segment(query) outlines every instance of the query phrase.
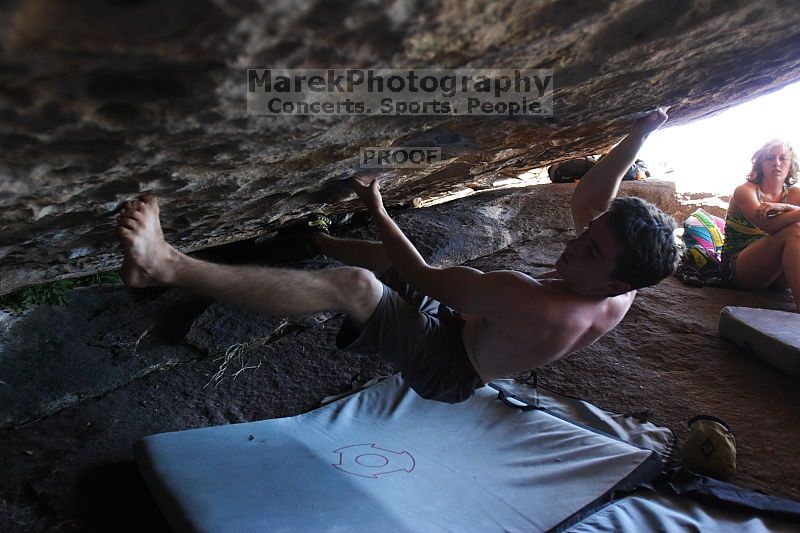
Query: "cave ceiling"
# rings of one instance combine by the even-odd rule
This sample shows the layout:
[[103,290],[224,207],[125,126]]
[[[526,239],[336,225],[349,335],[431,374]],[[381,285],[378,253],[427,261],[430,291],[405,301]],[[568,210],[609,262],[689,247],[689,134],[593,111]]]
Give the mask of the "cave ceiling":
[[[426,167],[386,169],[381,185],[387,205],[413,205],[415,199],[432,197],[465,187],[477,189],[572,156],[599,153],[616,143],[632,120],[659,105],[669,105],[672,125],[700,119],[800,79],[800,11],[794,1],[584,0],[489,1],[461,0],[252,1],[248,0],[90,1],[27,0],[3,3],[0,16],[0,294],[35,283],[117,268],[122,259],[114,233],[114,211],[122,201],[148,190],[159,194],[165,235],[179,250],[192,251],[251,238],[297,220],[320,205],[333,214],[360,209],[346,182],[358,169],[359,150],[364,147],[437,146],[443,159]],[[248,68],[295,69],[551,69],[553,74],[552,116],[501,116],[250,115],[246,111],[246,72]]]

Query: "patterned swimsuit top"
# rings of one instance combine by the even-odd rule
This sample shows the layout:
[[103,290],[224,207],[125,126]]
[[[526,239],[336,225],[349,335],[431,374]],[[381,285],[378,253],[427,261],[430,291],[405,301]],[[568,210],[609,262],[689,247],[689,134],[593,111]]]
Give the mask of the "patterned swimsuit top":
[[[767,233],[753,223],[742,214],[729,209],[726,216],[725,237],[722,254],[725,256],[734,257],[746,247],[767,235]],[[786,203],[788,196],[788,188],[784,185],[783,198],[780,203]],[[756,194],[760,204],[762,201],[760,187],[756,186]]]

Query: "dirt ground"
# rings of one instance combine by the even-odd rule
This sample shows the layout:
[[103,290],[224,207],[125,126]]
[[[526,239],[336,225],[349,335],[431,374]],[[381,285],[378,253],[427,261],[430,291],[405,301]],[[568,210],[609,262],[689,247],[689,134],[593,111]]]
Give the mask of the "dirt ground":
[[[344,392],[354,384],[394,371],[376,356],[358,356],[335,349],[334,341],[342,317],[330,314],[293,320],[261,317],[187,296],[183,302],[184,326],[147,338],[138,346],[142,359],[159,352],[159,364],[148,362],[128,380],[120,380],[104,391],[78,398],[68,406],[0,430],[0,531],[161,531],[168,527],[145,487],[133,461],[132,442],[153,433],[295,415],[313,409],[324,396]],[[690,288],[673,278],[640,292],[629,314],[617,328],[594,345],[538,371],[541,386],[585,399],[610,411],[633,413],[671,429],[683,441],[689,417],[703,412],[727,419],[738,441],[738,470],[731,481],[744,487],[800,501],[800,479],[797,475],[800,444],[800,391],[797,381],[719,338],[716,325],[721,307],[730,305],[791,310],[792,300],[787,292],[749,292],[710,288]],[[511,268],[535,274],[550,268],[570,233],[558,225],[551,228],[465,263],[484,270]],[[215,385],[209,384],[220,367],[219,354],[235,342],[267,338],[269,342],[253,342],[247,361],[255,367]],[[132,297],[123,286],[78,290],[69,300],[91,308],[82,298],[90,293],[108,303]],[[56,381],[61,370],[57,360],[38,363],[31,352],[29,366],[35,367],[37,379]],[[408,229],[423,244],[440,239],[438,226],[423,219]],[[156,305],[173,293],[133,293],[137,305]],[[46,346],[55,333],[39,327],[38,346]],[[456,212],[472,204],[455,202],[438,212]],[[318,268],[324,262],[293,263],[303,268]],[[119,354],[111,366],[128,364]],[[530,212],[533,221],[548,210]],[[114,307],[94,312],[121,313]],[[549,206],[557,200],[543,199]]]

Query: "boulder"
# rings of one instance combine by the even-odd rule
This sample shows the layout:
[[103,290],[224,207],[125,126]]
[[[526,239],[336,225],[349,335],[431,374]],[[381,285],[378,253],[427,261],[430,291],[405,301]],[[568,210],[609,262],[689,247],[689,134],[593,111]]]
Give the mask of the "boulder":
[[[252,238],[294,221],[322,204],[333,214],[361,209],[344,180],[356,171],[359,148],[371,146],[439,146],[444,160],[424,167],[390,169],[383,174],[386,205],[399,206],[467,187],[479,189],[563,159],[602,152],[619,140],[632,120],[659,105],[671,105],[671,124],[686,124],[783,86],[799,78],[800,12],[789,2],[773,0],[762,2],[623,0],[462,1],[458,0],[307,0],[296,2],[177,0],[172,2],[27,0],[8,3],[0,12],[0,147],[0,295],[31,284],[118,268],[121,259],[114,233],[114,211],[122,201],[149,190],[162,196],[165,234],[184,252]],[[252,116],[245,113],[245,68],[409,68],[464,68],[553,69],[553,116]]]

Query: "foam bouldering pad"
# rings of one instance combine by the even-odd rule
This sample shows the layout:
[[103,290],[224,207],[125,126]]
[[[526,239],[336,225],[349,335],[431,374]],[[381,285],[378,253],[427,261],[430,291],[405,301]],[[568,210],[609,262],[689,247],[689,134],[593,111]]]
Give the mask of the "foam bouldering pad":
[[[599,509],[565,531],[569,533],[624,532],[656,531],[661,532],[707,531],[728,532],[732,531],[789,533],[797,531],[797,515],[789,513],[766,513],[757,507],[761,502],[756,501],[760,494],[737,488],[737,494],[742,501],[742,505],[723,505],[713,494],[695,498],[679,495],[670,495],[644,491],[625,497]],[[787,501],[783,505],[796,513],[800,504]]]
[[498,391],[488,386],[479,389],[471,400],[453,405],[423,400],[396,376],[349,397],[295,417],[159,434],[144,438],[135,444],[136,457],[146,482],[176,531],[546,531],[589,508],[618,490],[627,490],[653,478],[663,466],[653,451],[539,409],[521,409],[498,398]]
[[779,369],[794,376],[800,376],[800,314],[792,312],[754,308],[729,306],[722,309],[718,327],[721,336],[731,341],[740,347]]

